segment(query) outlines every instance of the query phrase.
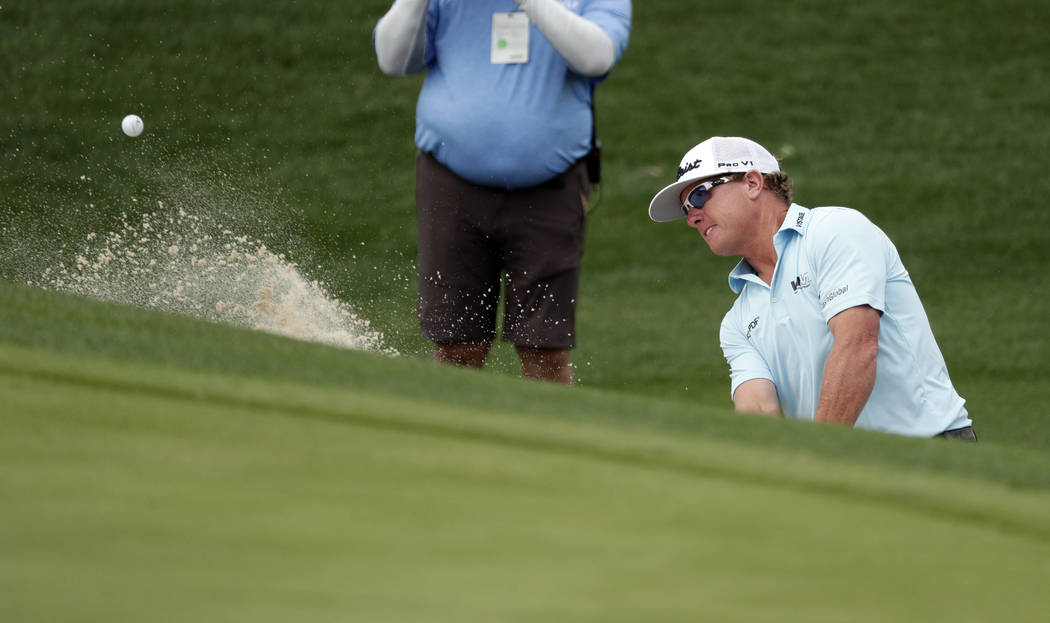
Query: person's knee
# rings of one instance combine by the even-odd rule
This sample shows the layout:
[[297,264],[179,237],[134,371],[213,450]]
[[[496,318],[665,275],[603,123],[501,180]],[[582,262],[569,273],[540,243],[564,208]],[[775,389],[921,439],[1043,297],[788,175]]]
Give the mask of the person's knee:
[[541,348],[517,345],[516,349],[522,364],[522,375],[527,378],[545,380],[569,384],[573,383],[572,370],[570,360],[570,349],[552,348]]
[[482,341],[478,342],[455,343],[447,342],[441,342],[435,343],[435,359],[439,362],[465,367],[482,368],[484,364],[491,345],[491,341]]

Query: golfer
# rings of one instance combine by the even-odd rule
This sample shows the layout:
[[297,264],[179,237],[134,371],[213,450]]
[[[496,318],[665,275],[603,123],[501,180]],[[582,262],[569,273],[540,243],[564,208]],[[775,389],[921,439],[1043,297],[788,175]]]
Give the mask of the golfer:
[[730,368],[732,399],[738,411],[835,423],[901,435],[977,441],[963,401],[954,388],[917,292],[891,240],[861,213],[845,207],[805,208],[792,202],[792,182],[769,151],[746,137],[711,137],[687,151],[680,164],[677,180],[657,193],[649,206],[650,219],[659,222],[685,218],[716,255],[743,258],[729,275],[729,286],[739,295],[720,325],[720,343]]

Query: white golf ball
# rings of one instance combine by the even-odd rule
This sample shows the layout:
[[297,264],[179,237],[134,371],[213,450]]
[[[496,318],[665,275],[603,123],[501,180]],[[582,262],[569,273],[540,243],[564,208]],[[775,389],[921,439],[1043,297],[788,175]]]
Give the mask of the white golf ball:
[[122,120],[121,127],[125,134],[130,137],[136,137],[140,135],[145,127],[143,121],[139,116],[132,114],[128,115]]

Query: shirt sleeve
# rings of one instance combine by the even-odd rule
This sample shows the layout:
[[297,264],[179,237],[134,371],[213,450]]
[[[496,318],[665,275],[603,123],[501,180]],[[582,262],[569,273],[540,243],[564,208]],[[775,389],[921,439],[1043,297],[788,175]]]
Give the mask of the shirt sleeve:
[[730,369],[731,388],[730,393],[731,399],[739,386],[746,381],[760,378],[774,381],[773,376],[765,360],[747,337],[747,327],[741,325],[738,321],[738,316],[735,305],[725,316],[720,326],[720,344]]
[[588,77],[597,77],[609,72],[616,61],[614,44],[608,34],[596,24],[574,13],[554,0],[515,0],[528,16],[538,29],[575,72]]
[[427,42],[432,39],[428,35],[428,0],[396,0],[387,13],[379,21],[373,32],[373,43],[380,68],[385,74],[399,76],[417,72],[423,69],[429,59]]
[[590,0],[586,5],[581,16],[599,26],[611,39],[614,47],[614,63],[620,60],[627,47],[632,23],[632,4],[630,0]]
[[816,276],[816,285],[821,309],[825,322],[846,309],[867,304],[880,312],[884,312],[887,277],[886,235],[858,211],[845,208],[834,208],[812,221],[806,235],[807,251]]

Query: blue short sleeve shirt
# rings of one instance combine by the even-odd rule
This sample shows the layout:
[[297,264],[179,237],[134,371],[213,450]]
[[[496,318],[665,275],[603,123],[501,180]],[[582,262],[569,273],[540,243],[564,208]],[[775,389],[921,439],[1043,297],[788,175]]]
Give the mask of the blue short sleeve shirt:
[[[493,64],[490,59],[492,13],[519,10],[514,0],[493,0],[464,2],[460,0],[431,0],[428,11],[425,60],[426,73],[417,104],[415,144],[460,176],[476,184],[509,189],[526,188],[546,181],[568,169],[590,150],[592,127],[591,99],[593,86],[602,79],[577,75],[533,24],[530,29],[528,62],[519,64]],[[569,10],[597,24],[613,41],[616,62],[620,59],[628,43],[632,11],[631,0],[557,0]]]
[[739,295],[720,327],[720,343],[730,367],[732,393],[745,381],[759,378],[773,381],[785,416],[811,420],[815,416],[825,364],[833,342],[827,321],[849,307],[868,305],[880,312],[879,349],[875,387],[855,426],[897,434],[927,437],[971,424],[961,397],[955,391],[921,302],[893,244],[879,228],[856,210],[840,207],[805,208],[793,203],[774,241],[778,259],[771,285],[766,285],[743,259],[729,276],[730,287]]

